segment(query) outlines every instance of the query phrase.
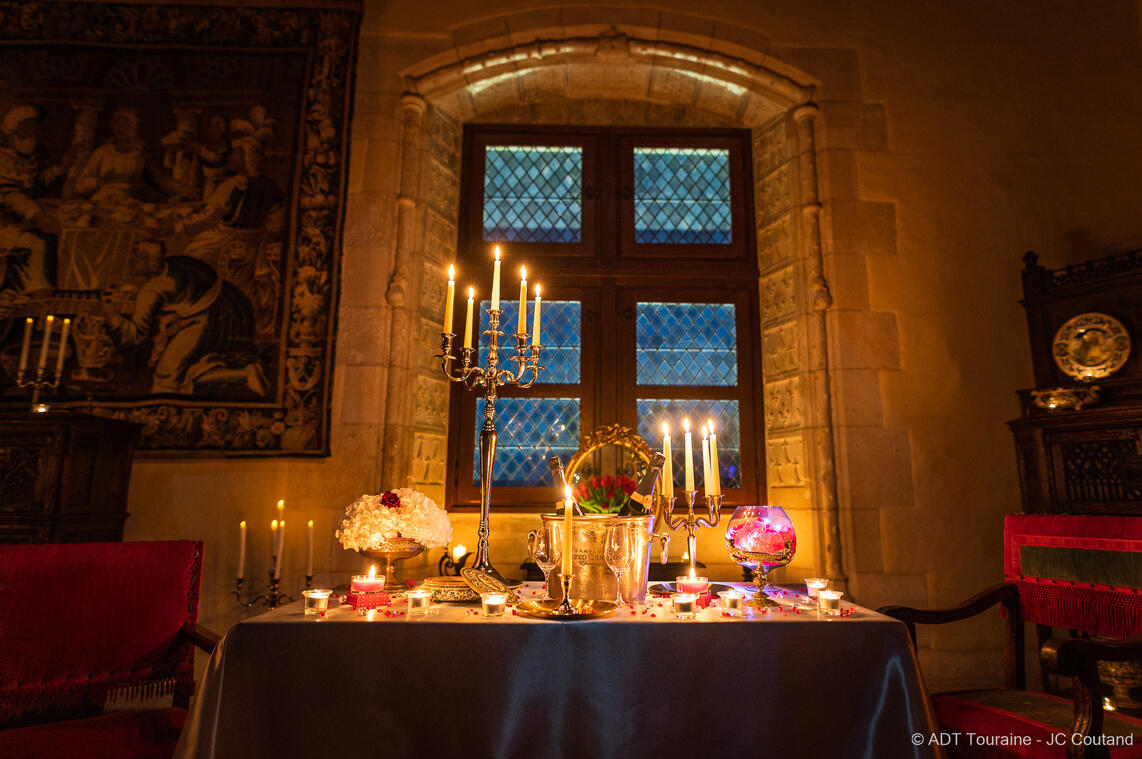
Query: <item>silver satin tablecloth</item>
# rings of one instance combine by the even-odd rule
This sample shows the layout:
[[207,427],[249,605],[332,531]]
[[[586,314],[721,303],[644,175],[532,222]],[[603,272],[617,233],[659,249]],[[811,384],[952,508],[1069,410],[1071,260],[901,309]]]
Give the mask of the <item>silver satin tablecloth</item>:
[[[574,622],[539,621],[511,615],[491,621],[468,612],[479,605],[438,604],[429,617],[383,616],[367,621],[348,608],[331,609],[325,618],[303,616],[300,602],[234,625],[216,649],[195,698],[175,757],[183,759],[298,759],[389,757],[593,757],[599,759],[645,757],[863,757],[869,759],[933,756],[933,748],[913,746],[913,734],[935,731],[905,626],[861,607],[843,619],[819,619],[816,613],[772,612],[731,620],[715,606],[700,612],[696,621],[674,622],[666,605],[653,600],[646,615],[623,609],[608,619]],[[538,585],[524,584],[522,598],[538,598]]]

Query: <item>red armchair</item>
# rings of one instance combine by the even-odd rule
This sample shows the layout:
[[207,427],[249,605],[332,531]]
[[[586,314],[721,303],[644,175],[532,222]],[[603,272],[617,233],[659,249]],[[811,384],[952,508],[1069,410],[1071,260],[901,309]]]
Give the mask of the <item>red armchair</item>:
[[[193,647],[211,651],[219,638],[196,625],[203,551],[201,541],[172,541],[0,546],[0,756],[28,759],[59,756],[165,758],[172,756],[194,686]],[[107,698],[161,695],[173,693],[173,707],[102,715]]]
[[[1006,625],[1005,689],[936,693],[931,700],[942,731],[960,736],[957,744],[946,747],[952,757],[1066,757],[1070,759],[1131,759],[1142,756],[1142,720],[1104,710],[1097,661],[1142,660],[1142,580],[1142,518],[1016,514],[1005,517],[1004,581],[951,609],[923,610],[900,606],[885,607],[879,610],[906,623],[915,646],[915,624],[939,624],[965,619],[1000,603],[1004,609]],[[1084,637],[1056,637],[1045,641],[1040,653],[1045,669],[1074,679],[1074,700],[1025,690],[1023,621],[1037,623],[1042,641],[1051,627],[1062,627]],[[969,740],[968,733],[999,738],[1012,735],[1030,740],[1029,745],[1011,745],[1011,741]],[[1117,640],[1095,641],[1090,635],[1107,636]]]

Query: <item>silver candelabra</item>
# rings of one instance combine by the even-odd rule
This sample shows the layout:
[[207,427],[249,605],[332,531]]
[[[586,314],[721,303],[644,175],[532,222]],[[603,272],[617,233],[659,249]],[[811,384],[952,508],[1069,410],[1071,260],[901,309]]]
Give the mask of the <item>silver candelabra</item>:
[[505,334],[498,329],[502,310],[488,308],[489,328],[482,333],[490,337],[486,368],[478,367],[478,348],[463,347],[460,367],[454,371],[452,350],[455,333],[441,332],[442,353],[438,355],[444,375],[451,381],[461,383],[468,390],[479,390],[485,398],[484,417],[480,432],[480,520],[478,530],[478,544],[474,557],[472,568],[486,572],[507,584],[511,584],[492,565],[489,558],[489,522],[490,500],[497,441],[497,432],[495,424],[495,405],[498,387],[508,385],[526,389],[534,384],[543,368],[539,363],[542,346],[537,344],[528,346],[528,332],[515,333],[516,354],[508,359],[518,365],[514,370],[499,368],[498,341]]

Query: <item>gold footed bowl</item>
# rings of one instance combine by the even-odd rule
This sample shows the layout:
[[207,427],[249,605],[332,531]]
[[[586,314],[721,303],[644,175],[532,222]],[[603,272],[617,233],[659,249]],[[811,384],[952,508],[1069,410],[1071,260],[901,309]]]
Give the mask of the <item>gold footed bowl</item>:
[[580,599],[571,599],[569,603],[573,609],[573,614],[562,614],[558,612],[563,599],[546,599],[521,603],[516,608],[519,615],[539,619],[546,619],[562,621],[576,621],[602,618],[612,615],[619,608],[619,604],[609,601]]
[[398,537],[380,544],[377,548],[359,551],[359,553],[384,564],[383,573],[386,579],[384,589],[389,592],[398,592],[406,590],[410,587],[398,574],[394,562],[415,557],[424,551],[426,547],[415,539]]

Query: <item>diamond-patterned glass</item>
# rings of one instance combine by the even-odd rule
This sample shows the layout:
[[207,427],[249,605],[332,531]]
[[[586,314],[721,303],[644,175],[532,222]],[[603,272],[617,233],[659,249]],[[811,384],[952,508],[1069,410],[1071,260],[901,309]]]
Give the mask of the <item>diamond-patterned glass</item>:
[[[497,399],[495,420],[498,436],[493,485],[532,486],[550,485],[552,481],[547,462],[549,456],[558,455],[566,462],[578,450],[580,402],[579,398],[556,398],[502,397]],[[476,412],[476,442],[474,446],[473,485],[479,485],[479,430],[483,422],[485,400],[478,397]]]
[[[550,301],[544,300],[542,304],[541,325],[542,350],[539,364],[544,367],[536,384],[576,384],[580,382],[581,324],[581,305],[579,301]],[[518,368],[517,364],[508,361],[509,357],[516,355],[514,335],[518,329],[518,300],[501,300],[500,330],[506,334],[500,338],[500,368]],[[492,303],[488,300],[480,303],[480,365],[486,367],[488,339],[482,332],[490,326],[487,311]],[[534,300],[529,298],[526,325],[530,343],[534,314]],[[508,287],[514,295],[518,294],[518,282],[515,287]]]
[[662,450],[662,423],[666,421],[671,431],[672,455],[675,490],[680,490],[684,484],[684,436],[682,422],[684,418],[690,418],[696,487],[702,490],[701,423],[713,419],[718,448],[721,483],[723,488],[741,487],[741,463],[739,405],[737,400],[691,400],[641,399],[637,401],[640,435],[649,442],[654,450]]
[[735,386],[738,380],[735,304],[639,302],[637,306],[637,343],[638,385],[684,385]]
[[581,242],[582,184],[582,149],[577,147],[496,145],[486,147],[483,210],[483,240],[495,242],[541,242],[564,243]]
[[653,148],[634,148],[634,222],[636,243],[657,244],[729,244],[732,240],[732,222],[729,151],[723,149]]

